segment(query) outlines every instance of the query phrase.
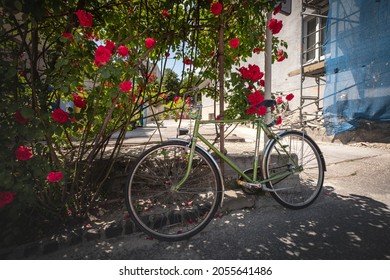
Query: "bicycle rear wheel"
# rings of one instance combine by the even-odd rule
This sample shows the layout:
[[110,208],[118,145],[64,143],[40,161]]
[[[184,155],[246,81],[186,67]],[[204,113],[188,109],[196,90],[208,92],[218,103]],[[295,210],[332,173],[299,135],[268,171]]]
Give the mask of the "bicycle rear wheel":
[[187,168],[190,150],[186,142],[170,141],[153,147],[142,154],[131,171],[126,190],[126,206],[136,225],[146,233],[160,240],[175,241],[186,239],[200,232],[213,218],[222,198],[222,183],[220,174],[215,164],[208,154],[196,146],[191,171],[189,177],[183,186],[177,191],[172,189],[185,175]]
[[277,202],[288,208],[295,209],[300,209],[308,206],[313,203],[320,193],[323,185],[325,166],[324,158],[319,148],[311,138],[302,132],[296,131],[288,131],[280,134],[276,139],[270,140],[265,150],[263,161],[263,175],[265,179],[274,178],[276,179],[266,182],[266,186],[271,189],[271,194]]

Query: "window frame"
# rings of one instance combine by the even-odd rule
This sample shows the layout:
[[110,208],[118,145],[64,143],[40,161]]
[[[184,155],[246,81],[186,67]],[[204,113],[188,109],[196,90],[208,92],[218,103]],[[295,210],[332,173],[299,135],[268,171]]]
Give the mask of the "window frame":
[[[326,26],[327,20],[323,21],[324,17],[323,16],[327,16],[328,12],[328,7],[327,7],[317,13],[322,16],[311,15],[306,15],[303,19],[303,64],[308,65],[324,61],[325,57],[323,50],[323,46],[325,38],[322,38],[324,33],[322,31]],[[313,20],[315,20],[315,31],[311,33],[308,33],[309,23]],[[311,34],[315,36],[314,44],[308,48],[308,38]],[[313,48],[314,54],[313,58],[308,59],[309,52],[306,50]]]

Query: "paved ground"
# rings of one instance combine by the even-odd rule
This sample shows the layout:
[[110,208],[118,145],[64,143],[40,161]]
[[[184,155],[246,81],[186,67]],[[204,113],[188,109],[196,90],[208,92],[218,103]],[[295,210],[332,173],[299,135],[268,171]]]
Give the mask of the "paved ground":
[[[237,191],[229,191],[224,215],[216,219],[199,234],[187,241],[170,243],[151,240],[141,233],[125,234],[115,237],[83,242],[76,245],[61,248],[50,254],[40,255],[31,255],[30,259],[390,259],[390,191],[389,187],[390,150],[325,142],[318,142],[325,157],[327,168],[323,192],[316,202],[308,208],[296,211],[287,210],[280,206],[269,196],[248,197]],[[231,135],[226,145],[229,155],[237,158],[251,153],[253,149],[254,130],[244,127],[239,127]],[[130,132],[126,141],[128,145],[136,143],[141,144],[147,139],[158,141],[154,126],[142,127]],[[175,128],[173,122],[168,122],[162,130],[163,138],[175,137]],[[213,126],[207,125],[202,128],[203,133],[210,136],[215,132]]]

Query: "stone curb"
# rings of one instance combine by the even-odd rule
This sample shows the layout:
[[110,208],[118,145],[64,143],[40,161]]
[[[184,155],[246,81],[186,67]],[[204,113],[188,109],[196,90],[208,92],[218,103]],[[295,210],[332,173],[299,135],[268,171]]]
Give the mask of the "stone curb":
[[27,259],[32,258],[35,256],[43,256],[54,252],[61,249],[93,241],[103,240],[130,234],[137,232],[138,230],[130,219],[127,220],[115,221],[101,228],[95,227],[87,228],[83,227],[71,230],[71,231],[52,236],[52,237],[18,246],[0,250],[0,259]]

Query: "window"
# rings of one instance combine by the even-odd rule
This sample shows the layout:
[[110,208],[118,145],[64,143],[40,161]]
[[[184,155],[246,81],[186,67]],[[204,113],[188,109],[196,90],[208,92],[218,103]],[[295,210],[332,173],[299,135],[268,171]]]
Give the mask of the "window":
[[307,64],[317,62],[324,60],[323,47],[324,40],[325,38],[326,20],[327,11],[318,16],[309,16],[304,19],[304,63]]

